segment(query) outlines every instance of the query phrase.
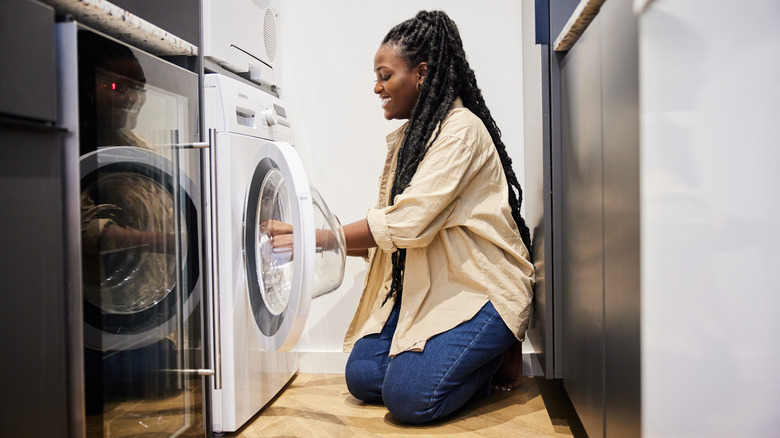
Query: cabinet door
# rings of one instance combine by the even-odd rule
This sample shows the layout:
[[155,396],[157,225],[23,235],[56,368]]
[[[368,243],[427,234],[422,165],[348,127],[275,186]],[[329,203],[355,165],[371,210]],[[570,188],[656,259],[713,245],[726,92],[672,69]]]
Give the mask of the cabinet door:
[[0,396],[0,419],[3,424],[3,436],[66,437],[68,433],[68,415],[66,314],[65,267],[62,182],[62,136],[55,131],[21,125],[17,127],[0,119],[0,201],[3,207],[0,223],[3,229],[0,248],[0,311],[0,349],[4,357],[0,371],[5,378]]
[[607,2],[570,51],[560,55],[561,173],[561,264],[557,266],[561,272],[563,367],[564,385],[589,436],[638,436],[640,432],[639,307],[639,177],[638,168],[639,140],[637,26],[629,1]]
[[52,8],[30,0],[3,0],[0,4],[0,79],[0,114],[53,122],[57,120],[54,15]]
[[603,197],[603,165],[601,55],[601,36],[598,16],[560,63],[561,93],[562,231],[562,268],[563,383],[589,436],[597,437],[604,435],[604,366]]

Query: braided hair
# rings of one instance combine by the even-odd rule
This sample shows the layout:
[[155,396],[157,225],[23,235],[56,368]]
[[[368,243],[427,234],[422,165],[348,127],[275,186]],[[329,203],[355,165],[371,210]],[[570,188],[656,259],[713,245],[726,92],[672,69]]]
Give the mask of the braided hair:
[[[419,89],[419,96],[412,110],[398,155],[395,175],[391,192],[391,202],[406,189],[430,146],[439,135],[440,123],[444,120],[456,98],[461,97],[464,106],[480,118],[489,132],[500,158],[509,187],[509,204],[523,243],[530,250],[530,232],[520,213],[522,198],[522,189],[512,169],[512,162],[501,139],[501,133],[484,101],[474,73],[467,60],[456,24],[443,11],[420,11],[416,16],[399,24],[390,30],[383,40],[381,45],[392,44],[409,68],[427,62],[427,74]],[[394,294],[400,295],[402,290],[406,253],[405,249],[399,248],[392,256],[392,285],[385,298],[385,302]]]

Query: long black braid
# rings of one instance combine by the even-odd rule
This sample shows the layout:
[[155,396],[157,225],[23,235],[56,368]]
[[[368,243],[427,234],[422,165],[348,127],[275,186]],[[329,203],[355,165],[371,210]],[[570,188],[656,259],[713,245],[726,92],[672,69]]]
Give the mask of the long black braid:
[[[412,110],[398,155],[390,202],[394,204],[394,198],[406,189],[430,146],[438,136],[439,132],[434,132],[447,115],[456,98],[461,97],[464,105],[482,120],[489,132],[500,157],[509,188],[509,203],[522,240],[530,252],[530,232],[520,213],[522,201],[522,189],[512,169],[512,162],[501,139],[501,133],[484,101],[474,73],[467,60],[456,24],[443,11],[420,11],[414,18],[404,21],[390,30],[381,43],[394,45],[410,69],[425,61],[428,67],[424,82],[420,86],[418,98]],[[392,256],[392,285],[384,301],[396,293],[399,297],[402,290],[406,253],[405,249],[399,248]]]

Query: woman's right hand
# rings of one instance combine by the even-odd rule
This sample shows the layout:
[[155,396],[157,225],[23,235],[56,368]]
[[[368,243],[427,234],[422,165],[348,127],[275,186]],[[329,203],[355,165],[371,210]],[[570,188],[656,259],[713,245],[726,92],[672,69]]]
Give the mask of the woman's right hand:
[[523,360],[522,353],[522,343],[518,340],[513,346],[503,353],[502,358],[502,362],[492,379],[492,385],[494,389],[507,392],[519,387],[522,383]]

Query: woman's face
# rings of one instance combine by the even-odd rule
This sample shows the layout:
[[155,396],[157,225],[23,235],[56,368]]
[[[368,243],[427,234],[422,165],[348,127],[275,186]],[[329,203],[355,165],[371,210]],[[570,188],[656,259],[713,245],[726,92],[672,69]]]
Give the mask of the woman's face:
[[388,43],[380,46],[376,53],[374,61],[374,68],[377,78],[374,92],[380,96],[385,119],[408,119],[417,100],[419,93],[417,84],[422,82],[427,66],[424,62],[415,67],[410,68],[399,54],[395,45]]

